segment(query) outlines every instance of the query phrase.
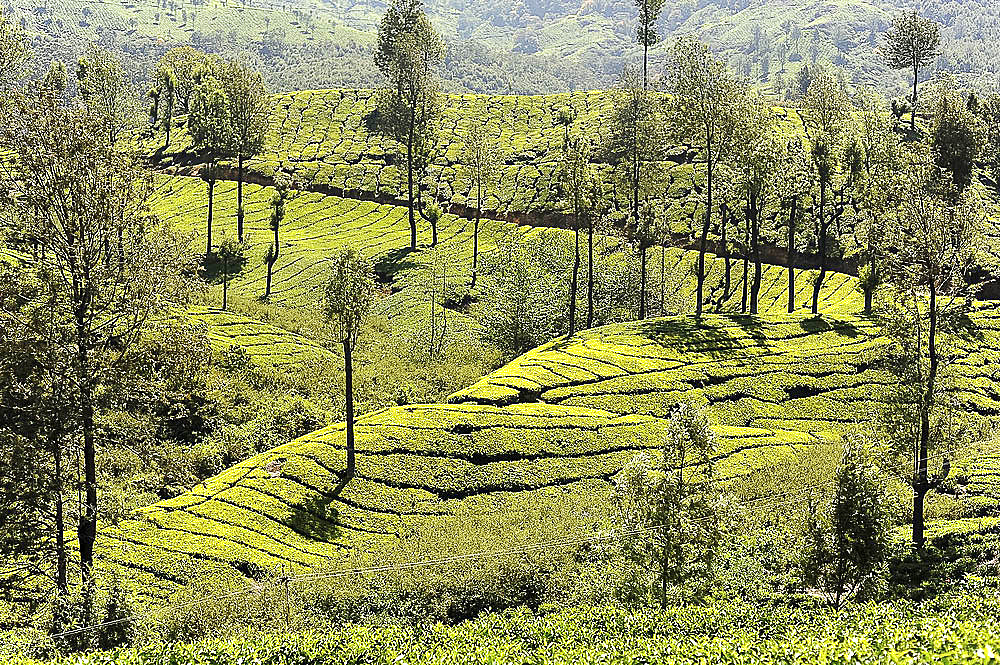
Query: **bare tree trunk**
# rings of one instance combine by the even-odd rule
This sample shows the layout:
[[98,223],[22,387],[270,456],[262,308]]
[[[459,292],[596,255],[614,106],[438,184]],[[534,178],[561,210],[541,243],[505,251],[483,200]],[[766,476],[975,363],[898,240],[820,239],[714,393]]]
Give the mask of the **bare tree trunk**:
[[412,111],[408,131],[407,154],[408,190],[408,217],[410,228],[410,246],[413,251],[417,246],[417,230],[415,213],[414,208],[415,203],[414,190],[413,157],[414,121]]
[[795,245],[798,199],[793,197],[790,208],[791,208],[788,222],[787,253],[788,289],[788,313],[793,313],[795,310],[795,274],[794,270],[795,258]]
[[918,66],[914,64],[913,73],[913,81],[911,111],[911,130],[915,133],[915,124],[917,103],[918,85]]
[[755,199],[749,206],[748,211],[751,216],[751,232],[752,230],[751,243],[754,266],[754,279],[751,290],[750,297],[750,314],[754,315],[758,314],[759,291],[761,286],[762,272],[760,257],[760,225],[758,203]]
[[207,227],[207,239],[206,258],[211,257],[212,251],[212,242],[214,198],[214,194],[215,180],[213,179],[208,182],[209,193],[208,191],[208,204]]
[[661,260],[659,280],[660,284],[660,291],[659,314],[661,317],[665,315],[665,244],[660,244],[661,249],[660,256]]
[[919,438],[914,462],[915,474],[913,485],[914,494],[912,536],[913,544],[921,550],[925,544],[925,532],[924,499],[932,485],[928,475],[928,452],[930,437],[930,411],[933,405],[936,379],[938,368],[938,358],[936,350],[937,302],[936,285],[931,277],[929,290],[928,355],[929,363],[928,372],[921,401]]
[[228,255],[223,260],[224,267],[223,284],[223,311],[227,311],[228,297],[228,287],[229,273],[228,268],[229,264]]
[[345,368],[346,449],[346,476],[349,480],[354,477],[356,464],[355,459],[354,407],[353,396],[352,344],[350,340],[343,340]]
[[713,160],[711,141],[706,145],[707,157],[707,206],[702,227],[699,248],[699,255],[697,268],[696,311],[696,316],[701,317],[703,310],[703,299],[705,275],[705,256],[707,249],[707,239],[710,227],[712,210]]
[[638,320],[645,320],[647,313],[646,303],[647,295],[647,248],[644,243],[640,243],[640,294]]
[[724,258],[725,272],[723,293],[720,299],[717,311],[722,312],[725,303],[728,299],[731,287],[731,256],[727,240],[728,212],[728,205],[724,202],[720,207],[721,214],[720,225],[720,234],[721,248]]
[[279,255],[279,229],[277,225],[274,228],[274,249],[267,263],[266,287],[264,297],[265,299],[269,298],[271,291],[273,265],[275,265]]
[[594,218],[593,210],[588,216],[588,284],[587,307],[587,329],[593,327],[594,319]]
[[826,245],[827,227],[825,217],[825,208],[826,186],[825,182],[821,181],[820,186],[819,240],[818,245],[820,267],[820,271],[814,284],[812,303],[812,314],[818,314],[819,295],[826,275]]
[[873,300],[873,294],[878,282],[877,263],[877,258],[873,247],[869,245],[869,265],[870,271],[868,280],[864,290],[865,303],[865,307],[864,311],[866,315],[872,314]]
[[238,168],[237,187],[238,199],[237,222],[237,234],[239,243],[243,241],[244,233],[244,223],[243,190],[244,168],[244,159],[241,153],[238,157]]
[[52,448],[54,463],[55,491],[55,520],[54,529],[56,557],[56,586],[59,599],[62,600],[68,592],[68,585],[67,558],[65,544],[65,526],[63,490],[62,446],[57,437],[53,437]]
[[473,246],[473,270],[471,286],[475,287],[477,278],[478,262],[478,236],[481,217],[482,205],[482,187],[480,183],[477,186],[477,206],[476,215],[474,223]]
[[570,289],[569,316],[569,331],[568,336],[574,335],[576,331],[576,318],[577,302],[578,280],[581,258],[580,254],[579,229],[579,216],[577,216],[574,233],[575,247],[574,261],[573,265]]

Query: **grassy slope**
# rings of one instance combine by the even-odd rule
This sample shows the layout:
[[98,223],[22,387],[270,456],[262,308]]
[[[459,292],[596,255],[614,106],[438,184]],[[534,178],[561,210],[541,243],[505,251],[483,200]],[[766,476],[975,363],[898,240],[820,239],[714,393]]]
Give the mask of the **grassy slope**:
[[[810,449],[834,438],[830,430],[849,421],[849,415],[871,409],[886,378],[865,367],[866,352],[878,345],[869,323],[856,318],[811,319],[783,316],[757,318],[707,316],[699,327],[686,317],[605,327],[534,351],[453,398],[456,404],[395,407],[364,416],[358,423],[358,477],[337,491],[338,473],[344,469],[344,427],[337,424],[245,461],[179,497],[148,507],[131,519],[107,530],[101,540],[103,561],[133,569],[132,579],[145,593],[161,597],[189,579],[198,565],[302,569],[344,562],[353,548],[377,559],[380,550],[417,529],[457,529],[474,516],[495,513],[513,514],[547,505],[577,506],[603,515],[612,477],[636,451],[658,446],[667,407],[680,396],[706,405],[720,438],[720,476],[729,479],[747,478],[757,470],[771,476],[781,467],[810,459]],[[1000,353],[1000,313],[992,308],[976,316],[979,335],[961,367],[964,376],[958,396],[981,412],[1000,413],[1000,397],[991,389],[998,369],[990,361]]]

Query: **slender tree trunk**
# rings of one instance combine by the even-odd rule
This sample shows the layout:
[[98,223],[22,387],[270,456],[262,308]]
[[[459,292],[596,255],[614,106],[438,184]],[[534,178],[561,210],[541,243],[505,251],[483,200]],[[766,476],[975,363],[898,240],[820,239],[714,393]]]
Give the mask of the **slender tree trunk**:
[[871,315],[873,306],[873,294],[878,282],[877,265],[877,259],[874,247],[869,245],[869,278],[864,290],[865,303],[865,307],[864,311],[866,315]]
[[346,431],[347,461],[346,475],[349,480],[355,476],[355,444],[354,421],[353,380],[352,353],[352,345],[350,340],[344,340],[343,344],[345,365],[345,389]]
[[244,233],[244,218],[243,195],[244,163],[244,159],[241,153],[238,157],[238,168],[237,187],[238,199],[237,222],[237,234],[239,243],[243,241]]
[[581,260],[580,249],[579,216],[577,216],[574,233],[575,247],[574,260],[571,279],[569,311],[569,337],[576,333],[576,328],[577,295],[578,289],[578,278]]
[[208,204],[207,227],[207,238],[206,259],[211,257],[212,251],[213,212],[214,208],[214,194],[215,180],[213,179],[208,181]]
[[750,297],[750,315],[758,315],[758,310],[759,292],[761,287],[762,271],[760,256],[760,229],[759,210],[758,202],[755,200],[750,206],[749,211],[752,217],[751,226],[752,235],[751,239],[754,267],[754,279],[751,290]]
[[411,113],[408,131],[407,152],[408,203],[409,208],[408,213],[408,217],[410,228],[410,246],[412,250],[416,250],[417,244],[417,230],[415,212],[414,207],[415,203],[414,188],[413,146],[414,138],[414,121],[413,114]]
[[56,578],[57,595],[60,601],[64,599],[68,591],[68,585],[67,558],[65,544],[65,526],[63,490],[62,446],[57,437],[53,437],[52,448],[54,464],[55,492],[55,520],[54,529],[57,571]]
[[930,411],[933,406],[938,362],[936,347],[937,309],[937,290],[932,276],[929,287],[928,355],[929,367],[923,394],[920,415],[920,431],[915,460],[915,475],[913,485],[914,494],[912,540],[917,549],[923,549],[925,542],[924,499],[931,487],[928,472],[928,453],[930,438]]
[[915,64],[913,68],[913,78],[911,120],[911,130],[915,132],[915,125],[917,102],[918,80],[918,66]]
[[720,232],[721,248],[724,258],[725,272],[723,293],[720,299],[718,307],[719,312],[723,311],[724,304],[728,300],[731,286],[731,256],[727,240],[728,212],[728,205],[724,203],[720,207],[721,216],[720,223]]
[[279,230],[278,226],[274,226],[274,249],[267,263],[266,287],[264,296],[265,300],[269,298],[271,291],[273,266],[275,265],[279,255]]
[[818,314],[819,295],[826,275],[826,244],[827,228],[825,214],[826,182],[820,181],[820,196],[819,241],[818,245],[820,266],[820,271],[814,284],[812,303],[812,314]]
[[644,320],[647,315],[646,301],[647,299],[647,248],[645,243],[640,243],[640,294],[638,320]]
[[746,219],[744,232],[745,238],[744,247],[742,253],[743,274],[742,283],[741,313],[746,315],[748,308],[749,284],[749,251],[750,239],[749,220]]
[[475,287],[477,278],[478,264],[478,236],[480,224],[482,207],[482,186],[477,184],[477,204],[476,215],[474,223],[473,246],[473,260],[472,279],[471,286]]
[[661,317],[665,315],[665,244],[660,244],[661,249],[660,256],[661,260],[659,280],[660,284],[660,291],[659,314]]
[[705,275],[705,257],[707,249],[707,239],[711,223],[713,183],[713,159],[711,143],[709,140],[706,147],[707,155],[707,206],[702,227],[699,248],[699,255],[697,268],[696,311],[696,316],[701,317],[703,310],[703,299]]
[[788,289],[788,312],[792,314],[795,310],[795,247],[798,199],[793,197],[790,208],[791,208],[788,222],[787,253]]
[[593,211],[587,216],[588,222],[588,284],[587,307],[587,329],[593,328],[594,318],[594,216]]
[[84,490],[85,500],[79,524],[79,538],[81,569],[84,600],[83,606],[85,626],[91,624],[93,619],[94,585],[94,549],[97,533],[98,498],[96,468],[96,450],[92,379],[89,375],[89,362],[87,346],[85,340],[81,345],[78,356],[83,377],[80,387],[81,427],[83,436],[84,472]]
[[223,311],[227,311],[228,299],[228,289],[229,273],[228,269],[229,263],[228,256],[226,256],[223,261],[224,266],[223,285],[224,288],[223,293]]

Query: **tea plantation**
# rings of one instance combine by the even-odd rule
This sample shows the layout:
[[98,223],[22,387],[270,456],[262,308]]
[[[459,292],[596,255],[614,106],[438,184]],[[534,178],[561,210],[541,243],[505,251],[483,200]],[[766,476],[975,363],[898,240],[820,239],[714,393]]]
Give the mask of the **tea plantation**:
[[[389,624],[361,624],[302,634],[260,633],[224,640],[207,640],[191,644],[170,643],[59,659],[53,662],[77,665],[229,664],[248,663],[321,663],[325,665],[412,663],[416,665],[527,663],[558,665],[584,663],[641,663],[790,665],[820,663],[935,663],[988,665],[997,661],[1000,648],[996,598],[971,589],[954,599],[955,609],[948,611],[906,603],[857,606],[837,612],[761,608],[742,605],[676,608],[666,611],[578,608],[537,616],[527,611],[488,614],[457,626],[411,627]],[[25,665],[35,662],[17,658],[11,662]]]
[[[597,328],[535,350],[451,398],[452,404],[393,407],[364,416],[357,422],[358,476],[341,487],[339,480],[345,466],[344,425],[331,426],[247,460],[178,497],[152,505],[104,532],[101,542],[103,565],[126,570],[136,592],[162,601],[206,567],[232,567],[248,576],[333,567],[359,557],[378,561],[379,553],[414,532],[459,532],[477,516],[529,514],[547,506],[577,507],[581,535],[606,528],[612,478],[638,451],[658,448],[669,406],[681,398],[706,407],[719,441],[717,477],[746,501],[808,489],[805,476],[777,489],[773,483],[798,465],[815,465],[857,414],[876,410],[891,382],[876,360],[884,343],[867,319],[843,316],[820,319],[785,315],[757,317],[710,315],[699,324],[687,316]],[[974,314],[952,393],[967,410],[984,415],[1000,414],[1000,396],[992,387],[1000,377],[994,359],[1000,351],[1000,310],[989,306]],[[994,458],[955,452],[967,506],[953,517],[980,515],[1000,498],[995,482]],[[975,519],[953,525],[966,533],[989,531],[995,526]]]
[[[405,207],[300,191],[286,203],[286,218],[278,234],[281,246],[273,274],[271,302],[279,306],[310,307],[316,303],[329,268],[325,260],[341,247],[353,247],[374,260],[377,273],[389,289],[377,311],[388,318],[413,316],[422,301],[427,269],[435,260],[446,264],[446,279],[460,291],[466,289],[471,274],[473,221],[453,215],[444,215],[439,225],[439,245],[432,251],[425,243],[417,253],[408,251],[409,230]],[[274,238],[270,228],[270,205],[274,189],[251,184],[245,188],[246,227],[250,245],[242,271],[234,277],[230,288],[248,298],[263,296],[266,277],[265,255]],[[179,229],[193,233],[193,248],[203,247],[208,204],[205,183],[194,177],[162,177],[153,200],[154,211]],[[669,247],[664,258],[665,281],[679,302],[693,309],[695,252]],[[724,290],[724,260],[709,256],[705,295],[725,311],[738,311],[742,292],[742,270],[738,261],[733,259],[729,291]],[[823,284],[820,307],[823,312],[856,313],[862,309],[862,296],[853,277],[831,272]],[[760,298],[760,312],[785,312],[787,301],[787,270],[780,266],[764,265]],[[213,219],[215,245],[224,234],[235,237],[236,183],[222,182],[216,186]],[[496,237],[517,229],[530,232],[531,228],[493,220],[483,220],[480,230],[480,251],[487,256],[495,247]],[[811,275],[816,271],[796,269],[796,301],[799,307],[806,308],[812,293]],[[659,292],[660,251],[650,250],[650,292]],[[601,251],[619,251],[619,240],[603,235],[597,241]],[[454,313],[455,326],[474,325],[460,312]],[[429,242],[429,231],[423,223],[420,228],[421,242]],[[569,232],[552,230],[570,243],[573,237]]]
[[[448,203],[475,206],[465,154],[465,138],[473,122],[485,122],[503,160],[497,167],[497,189],[484,204],[487,211],[513,216],[565,210],[557,194],[557,170],[560,162],[565,129],[559,122],[560,110],[571,108],[575,118],[570,131],[598,146],[607,130],[613,92],[595,91],[532,96],[444,95],[444,107],[433,161],[424,182],[431,194]],[[294,180],[348,196],[406,198],[406,165],[394,140],[369,129],[368,116],[375,110],[374,90],[306,90],[274,96],[271,122],[263,154],[247,163],[251,177],[271,178],[280,171],[294,176]],[[672,201],[672,215],[679,231],[695,213],[701,197],[694,191],[692,165],[684,160],[687,149],[678,145],[665,167]],[[167,150],[155,152],[163,165],[199,162],[187,134],[179,130]],[[806,132],[801,118],[793,108],[776,108],[783,132],[796,135]],[[611,166],[594,154],[598,176],[610,182]]]

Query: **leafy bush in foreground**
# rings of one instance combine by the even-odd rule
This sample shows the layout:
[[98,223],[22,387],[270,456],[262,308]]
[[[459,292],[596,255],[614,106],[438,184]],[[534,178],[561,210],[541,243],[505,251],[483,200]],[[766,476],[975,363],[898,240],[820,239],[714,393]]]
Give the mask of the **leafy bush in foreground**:
[[[631,612],[617,608],[578,608],[538,616],[526,610],[489,614],[454,627],[360,624],[300,634],[256,634],[190,644],[154,644],[117,651],[55,659],[55,665],[138,665],[166,663],[177,665],[242,663],[287,664],[408,663],[412,664],[475,663],[715,663],[1000,663],[1000,622],[997,617],[1000,602],[995,589],[976,589],[951,600],[951,611],[905,603],[858,606],[840,613],[742,605]],[[7,665],[37,662],[15,657],[7,661]]]

